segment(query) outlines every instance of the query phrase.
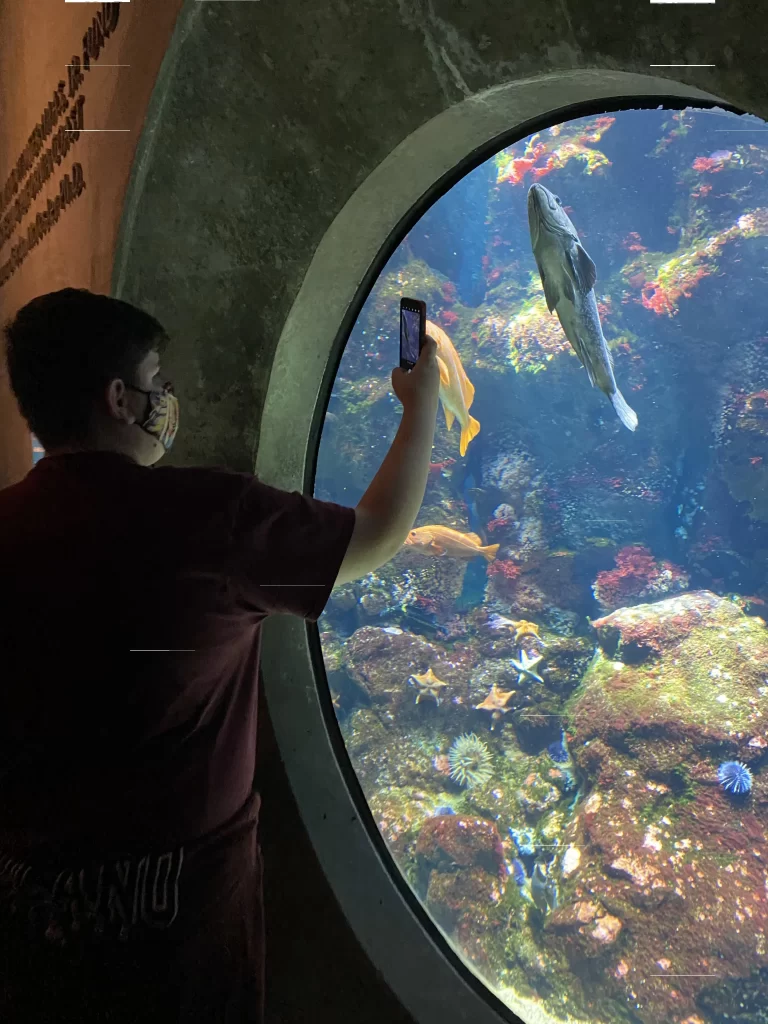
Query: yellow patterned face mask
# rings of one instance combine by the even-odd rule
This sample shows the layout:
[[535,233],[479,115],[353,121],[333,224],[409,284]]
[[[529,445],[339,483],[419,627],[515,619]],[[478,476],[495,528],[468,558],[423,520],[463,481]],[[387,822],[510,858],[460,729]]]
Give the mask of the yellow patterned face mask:
[[173,386],[170,381],[166,383],[161,391],[147,391],[128,385],[130,389],[148,395],[148,410],[143,422],[136,424],[142,429],[160,442],[166,451],[170,450],[178,430],[179,420],[179,401],[173,393]]

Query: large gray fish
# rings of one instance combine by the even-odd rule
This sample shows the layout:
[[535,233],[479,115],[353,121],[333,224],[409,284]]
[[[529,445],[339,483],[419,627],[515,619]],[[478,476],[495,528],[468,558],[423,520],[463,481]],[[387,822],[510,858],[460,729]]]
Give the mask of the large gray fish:
[[532,247],[544,290],[548,309],[556,312],[565,334],[587,372],[590,382],[609,397],[622,423],[633,432],[638,424],[637,415],[628,405],[617,387],[613,372],[613,361],[602,332],[594,290],[596,275],[595,264],[584,249],[574,226],[564,210],[560,199],[541,184],[531,185],[528,195],[528,216]]

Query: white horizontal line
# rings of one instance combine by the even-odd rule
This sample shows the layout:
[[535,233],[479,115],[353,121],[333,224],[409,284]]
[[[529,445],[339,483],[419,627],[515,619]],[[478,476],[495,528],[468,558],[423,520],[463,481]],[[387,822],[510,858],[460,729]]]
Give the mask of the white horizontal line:
[[129,652],[193,652],[197,649],[129,649]]
[[130,129],[66,129],[65,132],[103,132],[101,131],[110,132],[114,131],[117,132],[130,132]]

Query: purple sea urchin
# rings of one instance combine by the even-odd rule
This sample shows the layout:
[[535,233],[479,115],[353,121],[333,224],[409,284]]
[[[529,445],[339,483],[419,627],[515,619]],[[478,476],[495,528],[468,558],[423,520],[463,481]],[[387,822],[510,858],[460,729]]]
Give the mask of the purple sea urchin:
[[749,792],[752,788],[752,774],[749,768],[741,762],[733,761],[722,762],[718,770],[718,779],[725,791],[739,795]]

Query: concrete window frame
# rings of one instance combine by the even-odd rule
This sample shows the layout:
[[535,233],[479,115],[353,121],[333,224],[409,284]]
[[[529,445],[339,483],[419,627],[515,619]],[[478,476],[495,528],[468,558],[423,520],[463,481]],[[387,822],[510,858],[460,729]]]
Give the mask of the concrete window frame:
[[[405,139],[359,187],[335,219],[317,249],[279,340],[263,411],[256,471],[266,483],[289,490],[312,491],[322,422],[343,350],[364,302],[384,266],[409,229],[458,180],[497,151],[538,130],[576,117],[631,108],[717,107],[742,114],[727,101],[671,79],[605,70],[574,70],[509,83],[468,98],[442,112]],[[363,948],[398,998],[419,1024],[497,1024],[500,1018],[515,1021],[514,1010],[526,1022],[545,1021],[541,1006],[510,995],[505,1007],[467,963],[463,964],[417,901],[390,856],[369,812],[346,751],[324,683],[324,668],[317,626],[289,616],[274,616],[265,622],[261,663],[265,692],[284,764],[307,832],[334,894]]]

